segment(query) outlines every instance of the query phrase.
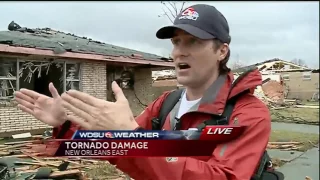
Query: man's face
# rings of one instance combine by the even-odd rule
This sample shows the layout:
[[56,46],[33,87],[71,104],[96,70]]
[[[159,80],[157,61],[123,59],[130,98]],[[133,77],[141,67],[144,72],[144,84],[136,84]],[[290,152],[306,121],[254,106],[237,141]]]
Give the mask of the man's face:
[[219,61],[223,59],[223,52],[219,49],[215,52],[215,45],[213,40],[202,40],[195,37],[181,30],[176,30],[175,35],[171,40],[173,45],[172,55],[175,65],[177,80],[179,84],[189,87],[195,87],[203,85],[205,83],[216,73],[218,74]]

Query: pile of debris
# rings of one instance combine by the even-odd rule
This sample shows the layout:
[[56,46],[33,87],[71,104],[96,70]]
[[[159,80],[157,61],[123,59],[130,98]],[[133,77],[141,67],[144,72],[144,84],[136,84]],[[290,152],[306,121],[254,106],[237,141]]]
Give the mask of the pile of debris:
[[[38,151],[34,151],[33,147],[42,145],[49,138],[41,136],[30,136],[29,140],[17,141],[17,139],[13,139],[9,142],[0,145],[0,179],[71,179],[80,179],[84,180],[95,179],[113,179],[115,180],[126,179],[126,176],[107,161],[103,161],[83,158],[52,157],[48,157]],[[96,178],[98,174],[100,178]]]
[[262,89],[265,95],[269,98],[274,102],[278,104],[283,104],[284,102],[285,97],[284,96],[284,91],[285,89],[283,85],[282,85],[278,82],[274,80],[270,80],[262,85]]
[[254,94],[260,99],[268,106],[271,107],[284,106],[285,104],[285,89],[283,85],[277,81],[273,80],[269,80],[271,79],[269,78],[265,80],[264,80],[262,85],[257,87],[255,90]]
[[175,79],[176,79],[176,75],[174,70],[163,70],[161,71],[152,71],[152,77],[153,81],[160,80]]
[[268,149],[279,149],[285,151],[289,151],[298,150],[302,148],[303,143],[299,142],[269,142],[267,146]]

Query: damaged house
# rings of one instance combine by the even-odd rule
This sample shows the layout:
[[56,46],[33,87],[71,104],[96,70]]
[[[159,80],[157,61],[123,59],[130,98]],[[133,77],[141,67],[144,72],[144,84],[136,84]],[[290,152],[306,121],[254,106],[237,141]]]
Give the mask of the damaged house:
[[24,28],[13,22],[8,27],[9,31],[0,31],[0,135],[6,134],[6,136],[19,132],[43,132],[47,126],[29,115],[17,109],[13,97],[14,91],[24,88],[35,90],[37,92],[50,96],[48,88],[49,81],[54,83],[60,94],[70,89],[81,90],[103,100],[115,101],[111,90],[111,82],[115,80],[121,85],[133,111],[134,115],[140,114],[147,104],[154,99],[152,91],[152,71],[162,69],[172,68],[173,64],[170,60],[156,55],[125,48],[116,46],[93,40],[89,38],[76,36],[76,35],[53,30],[49,28],[37,29]]
[[233,70],[234,74],[240,74],[250,68],[257,67],[261,73],[263,78],[264,83],[263,88],[265,92],[263,92],[271,97],[279,96],[276,99],[283,99],[283,98],[304,100],[308,100],[319,101],[319,69],[313,69],[276,58],[269,60],[259,63]]

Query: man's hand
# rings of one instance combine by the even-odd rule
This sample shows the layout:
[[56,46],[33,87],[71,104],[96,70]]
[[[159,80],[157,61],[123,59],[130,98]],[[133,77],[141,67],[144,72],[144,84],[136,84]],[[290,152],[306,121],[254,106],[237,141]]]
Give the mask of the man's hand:
[[99,99],[89,95],[85,93],[74,90],[70,90],[65,93],[61,96],[63,100],[63,107],[64,107],[74,113],[74,115],[67,115],[67,119],[75,123],[88,130],[132,130],[138,127],[138,125],[134,118],[133,114],[130,108],[128,101],[124,95],[123,92],[116,82],[112,82],[112,91],[114,92],[117,102],[111,102]]
[[62,104],[62,100],[53,84],[51,82],[49,85],[49,89],[51,93],[53,98],[43,95],[31,90],[25,89],[21,89],[20,91],[16,91],[15,94],[15,99],[18,103],[18,108],[19,108],[23,111],[33,116],[37,119],[47,124],[55,127],[60,125],[64,123],[66,119],[66,114],[64,109],[63,108]]

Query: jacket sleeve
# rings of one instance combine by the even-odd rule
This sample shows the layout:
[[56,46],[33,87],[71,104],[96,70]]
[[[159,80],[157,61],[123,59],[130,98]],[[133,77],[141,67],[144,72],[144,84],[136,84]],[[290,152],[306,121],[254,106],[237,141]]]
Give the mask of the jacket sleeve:
[[[159,109],[160,109],[162,104],[169,92],[165,92],[148,106],[137,118],[136,116],[136,120],[139,126],[145,129],[150,129],[152,128],[152,124],[151,122],[152,118],[157,117],[158,117],[159,113]],[[139,177],[147,177],[147,175],[143,170],[143,168],[137,168],[136,158],[104,158],[104,159],[109,161],[111,164],[116,165],[119,169],[128,174],[133,178],[139,179]]]
[[[136,120],[140,127],[142,127],[146,129],[151,129],[151,121],[153,117],[157,117],[159,112],[154,110],[160,109],[161,106],[163,101],[165,98],[169,93],[170,92],[165,92],[154,101],[137,117],[136,116]],[[59,139],[69,139],[72,137],[76,130],[82,129],[81,128],[81,127],[69,121],[66,121],[65,124],[62,125],[58,127],[54,127],[53,130],[52,137],[55,139],[59,136],[62,131],[64,131],[62,136],[59,137]],[[62,129],[67,128],[64,130]]]
[[[151,129],[152,126],[151,121],[153,117],[158,117],[159,111],[164,100],[169,93],[170,92],[165,92],[149,105],[148,106],[137,118],[136,116],[136,120],[140,127],[142,127],[146,129]],[[106,158],[101,158],[99,159],[107,160],[112,164],[116,165],[116,166],[124,172],[128,173],[129,172],[131,177],[143,177],[144,172],[140,170],[132,167],[136,167],[135,158],[112,158],[108,157]],[[69,122],[70,124],[68,129],[60,139],[70,139],[73,135],[76,130],[81,128],[79,126],[73,123]],[[59,133],[61,133],[63,125],[53,129],[53,138],[56,138]]]
[[218,145],[214,151],[211,158],[207,161],[201,161],[191,157],[179,157],[176,162],[168,162],[163,158],[139,158],[131,159],[131,163],[129,163],[135,167],[126,167],[129,165],[120,160],[117,164],[117,167],[128,174],[135,179],[149,179],[158,180],[167,179],[174,180],[201,179],[224,180],[247,180],[251,178],[254,173],[262,155],[266,148],[271,130],[271,122],[269,110],[263,103],[252,95],[253,96],[248,97],[236,106],[231,119],[231,123],[248,126],[244,133],[237,139],[226,144]]

